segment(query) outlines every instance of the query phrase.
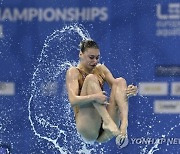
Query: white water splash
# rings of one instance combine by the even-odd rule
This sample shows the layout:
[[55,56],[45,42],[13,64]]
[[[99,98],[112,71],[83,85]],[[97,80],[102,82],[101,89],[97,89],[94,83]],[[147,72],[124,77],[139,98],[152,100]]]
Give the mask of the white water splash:
[[[144,145],[146,146],[141,150],[141,154],[147,154],[145,153],[149,154],[153,154],[155,151],[159,151],[161,149],[157,147],[161,144],[163,143],[159,140],[165,139],[167,142],[167,139],[171,132],[176,128],[180,126],[180,122],[179,124],[174,126],[175,127],[171,127],[171,129],[165,134],[167,135],[162,135],[161,138],[157,139],[156,141],[149,151],[148,152],[147,146],[148,148],[148,145]],[[166,144],[169,145],[168,141]]]
[[[104,151],[104,148],[98,144],[89,145],[83,142],[79,135],[76,131],[75,123],[72,116],[72,112],[70,108],[70,104],[68,103],[66,89],[64,88],[65,80],[65,72],[69,67],[77,65],[75,61],[70,58],[70,55],[78,49],[77,44],[82,40],[90,39],[88,32],[80,25],[75,24],[75,25],[66,26],[61,30],[56,30],[49,36],[46,39],[38,61],[38,66],[36,67],[32,77],[31,86],[32,89],[30,98],[28,104],[29,120],[33,131],[35,135],[40,139],[45,140],[52,145],[54,146],[49,148],[57,149],[62,154],[68,153],[72,153],[72,151],[76,151],[78,153],[86,153],[97,152],[97,146],[99,151]],[[57,85],[59,85],[62,90],[58,92]],[[78,52],[74,54],[78,56]],[[54,90],[54,92],[50,91]]]

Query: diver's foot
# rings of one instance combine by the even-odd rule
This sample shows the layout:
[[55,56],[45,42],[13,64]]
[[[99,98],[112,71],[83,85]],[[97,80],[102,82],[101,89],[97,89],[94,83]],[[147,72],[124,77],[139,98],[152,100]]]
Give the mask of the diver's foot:
[[121,131],[123,130],[120,130],[120,134],[118,136],[121,138],[127,138],[128,134],[127,136],[127,130]]
[[124,122],[122,122],[120,126],[120,135],[123,136],[127,136],[127,132],[128,122],[126,121]]
[[116,136],[120,134],[120,132],[116,124],[114,123],[109,123],[107,124],[103,123],[102,128],[106,131],[107,131],[114,136]]
[[116,136],[116,144],[123,143],[124,143],[124,141],[128,138],[127,131],[127,125],[121,125],[120,130],[120,134]]

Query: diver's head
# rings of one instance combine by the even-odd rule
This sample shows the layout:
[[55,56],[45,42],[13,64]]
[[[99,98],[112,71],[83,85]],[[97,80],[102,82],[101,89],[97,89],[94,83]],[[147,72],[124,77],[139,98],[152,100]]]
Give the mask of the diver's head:
[[99,62],[100,54],[99,48],[96,42],[92,40],[83,40],[80,44],[80,54],[79,52],[80,63],[85,67],[89,69],[93,69],[98,63]]

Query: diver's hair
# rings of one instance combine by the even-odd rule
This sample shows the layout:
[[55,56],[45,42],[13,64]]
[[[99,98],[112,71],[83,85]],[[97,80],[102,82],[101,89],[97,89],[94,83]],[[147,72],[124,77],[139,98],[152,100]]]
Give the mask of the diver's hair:
[[81,40],[79,47],[80,45],[80,49],[82,53],[84,53],[88,47],[89,48],[99,49],[99,47],[95,41],[91,40],[83,40],[82,42]]

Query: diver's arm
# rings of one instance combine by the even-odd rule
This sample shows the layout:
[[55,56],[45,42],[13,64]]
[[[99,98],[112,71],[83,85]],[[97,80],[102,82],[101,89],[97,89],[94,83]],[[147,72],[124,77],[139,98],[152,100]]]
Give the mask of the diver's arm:
[[108,84],[110,87],[111,89],[114,82],[115,84],[115,79],[109,69],[103,64],[101,65],[101,69],[102,69],[105,76],[105,80]]
[[[112,87],[112,85],[117,83],[114,81],[116,80],[113,76],[111,72],[109,70],[105,65],[101,65],[103,72],[105,76],[105,80],[106,80],[110,87],[111,89]],[[138,86],[130,85],[129,85],[126,90],[126,93],[128,97],[135,96],[136,95],[138,90],[137,87]]]
[[66,85],[68,93],[69,100],[72,106],[73,107],[77,105],[79,106],[84,105],[89,103],[93,103],[98,102],[96,103],[104,104],[104,103],[100,101],[103,93],[102,92],[97,94],[88,95],[84,96],[78,96],[79,86],[78,79],[79,71],[74,67],[73,67],[69,69],[66,74]]

